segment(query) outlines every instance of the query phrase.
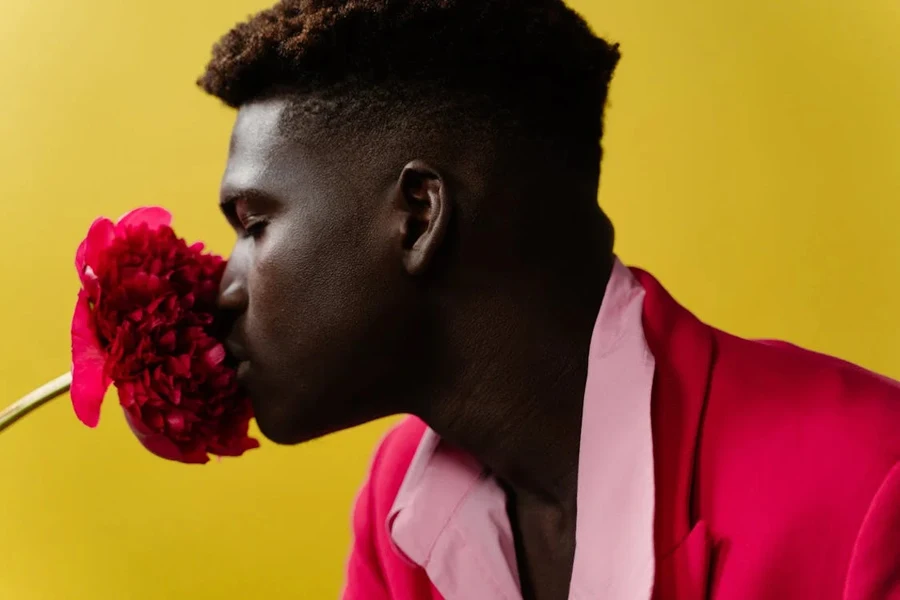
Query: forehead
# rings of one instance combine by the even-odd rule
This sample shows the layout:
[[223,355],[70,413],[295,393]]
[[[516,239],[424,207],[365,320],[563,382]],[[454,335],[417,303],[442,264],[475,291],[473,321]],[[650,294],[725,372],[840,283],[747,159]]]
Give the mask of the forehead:
[[229,152],[230,157],[249,155],[257,155],[261,153],[271,153],[273,149],[283,146],[288,140],[283,127],[283,122],[288,109],[288,102],[283,99],[271,99],[245,105],[238,111],[231,137]]
[[[323,188],[340,188],[350,192],[392,180],[402,163],[408,162],[411,152],[407,141],[390,141],[395,135],[374,135],[366,125],[342,113],[342,105],[313,95],[286,94],[262,99],[246,104],[239,109],[232,132],[227,165],[222,181],[221,194],[223,199],[248,190],[262,192],[276,197],[289,198]],[[403,150],[396,157],[397,145]]]
[[222,194],[248,189],[262,189],[288,182],[284,180],[296,172],[300,158],[297,141],[287,134],[284,124],[289,105],[286,99],[274,98],[247,104],[238,111],[230,142],[228,160],[222,183]]

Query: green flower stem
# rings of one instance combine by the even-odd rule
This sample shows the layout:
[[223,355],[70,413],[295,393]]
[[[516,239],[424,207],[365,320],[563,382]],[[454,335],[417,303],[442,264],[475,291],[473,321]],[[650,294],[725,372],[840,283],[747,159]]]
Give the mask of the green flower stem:
[[67,372],[29,393],[0,412],[0,433],[21,418],[51,400],[67,393],[71,387],[72,377],[71,373]]

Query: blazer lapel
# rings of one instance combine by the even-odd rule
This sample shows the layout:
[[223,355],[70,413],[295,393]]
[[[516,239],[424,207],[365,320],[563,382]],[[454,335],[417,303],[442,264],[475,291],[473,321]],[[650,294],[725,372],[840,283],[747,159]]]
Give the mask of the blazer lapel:
[[657,560],[653,600],[701,600],[706,599],[711,547],[708,527],[695,512],[692,495],[696,455],[715,357],[715,347],[713,331],[675,301],[653,277],[643,271],[631,269],[646,291],[643,316],[644,330],[647,342],[656,361],[652,398],[652,417],[656,507],[654,530],[654,543]]

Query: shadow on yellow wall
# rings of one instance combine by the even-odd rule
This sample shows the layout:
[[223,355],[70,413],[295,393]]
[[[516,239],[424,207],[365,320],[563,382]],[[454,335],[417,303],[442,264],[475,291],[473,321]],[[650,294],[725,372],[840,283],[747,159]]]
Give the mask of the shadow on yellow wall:
[[[900,7],[895,0],[860,0],[854,3],[813,0],[763,0],[749,4],[699,0],[687,7],[662,0],[575,0],[573,5],[589,17],[598,32],[621,41],[624,55],[612,93],[601,201],[616,221],[622,258],[653,270],[681,300],[708,321],[743,335],[779,337],[847,358],[892,376],[900,377],[900,113]],[[77,284],[71,258],[76,244],[95,215],[115,216],[136,205],[160,203],[173,208],[180,233],[227,253],[232,236],[217,212],[216,196],[232,115],[192,86],[213,41],[233,23],[267,4],[249,0],[122,2],[111,0],[5,2],[0,28],[0,165],[4,227],[0,240],[3,309],[0,313],[0,403],[6,403],[68,368],[67,329]],[[97,432],[82,428],[63,399],[5,433],[0,440],[0,600],[120,599],[329,598],[340,590],[351,502],[384,422],[298,448],[265,447],[245,458],[194,469],[156,459],[139,447],[111,405]]]

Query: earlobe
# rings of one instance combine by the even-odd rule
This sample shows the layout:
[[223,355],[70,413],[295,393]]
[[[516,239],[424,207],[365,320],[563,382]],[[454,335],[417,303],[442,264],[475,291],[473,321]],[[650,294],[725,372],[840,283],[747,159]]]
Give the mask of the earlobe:
[[398,193],[399,207],[403,214],[402,237],[404,266],[410,275],[419,275],[427,270],[445,239],[450,221],[451,203],[444,180],[438,171],[421,161],[413,161],[404,167],[398,183]]

